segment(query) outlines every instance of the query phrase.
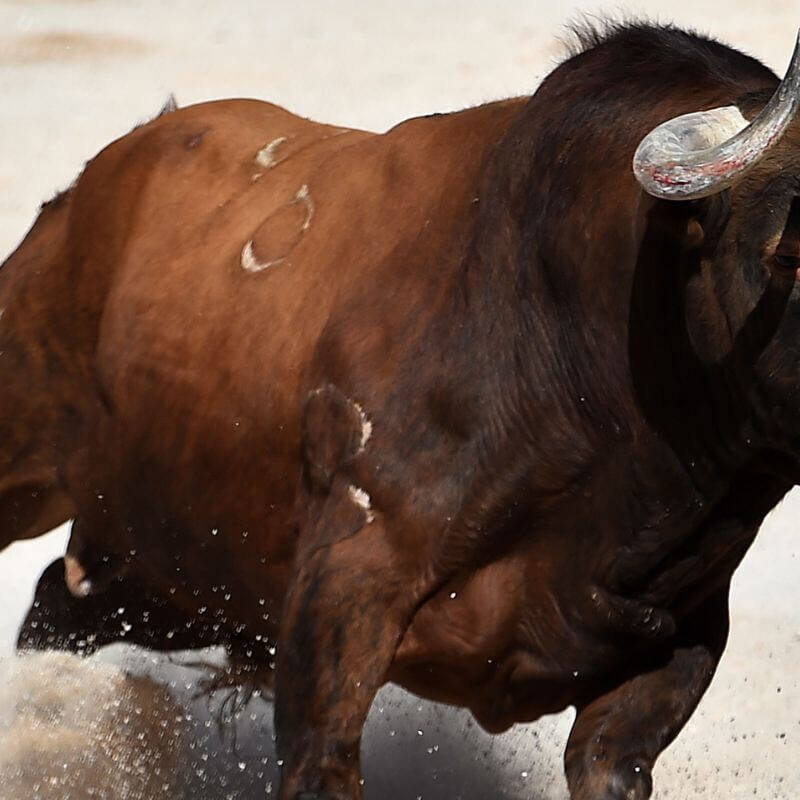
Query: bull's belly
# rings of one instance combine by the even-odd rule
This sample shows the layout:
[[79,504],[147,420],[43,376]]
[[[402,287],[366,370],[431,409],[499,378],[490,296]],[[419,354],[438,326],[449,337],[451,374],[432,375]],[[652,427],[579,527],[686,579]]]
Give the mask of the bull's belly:
[[[299,478],[299,465],[283,455],[293,448],[243,414],[232,413],[224,420],[196,415],[191,426],[174,423],[181,415],[159,414],[153,407],[142,414],[113,417],[95,434],[99,444],[76,483],[91,489],[74,493],[77,509],[75,531],[82,531],[90,540],[90,548],[101,557],[107,553],[124,559],[135,579],[177,607],[190,619],[202,619],[246,637],[275,637],[284,595],[290,580],[296,537],[294,506]],[[101,447],[107,441],[115,446]]]
[[578,702],[586,693],[586,681],[527,680],[523,686],[509,685],[494,673],[478,676],[469,675],[455,665],[423,664],[413,666],[394,664],[387,679],[425,699],[468,709],[483,728],[491,733],[501,733],[515,724],[532,722],[548,714],[557,713]]
[[[295,532],[291,506],[272,502],[268,492],[263,497],[263,501],[246,504],[232,490],[229,509],[221,505],[206,509],[200,497],[213,493],[222,503],[226,492],[219,487],[202,486],[193,497],[195,516],[188,520],[182,519],[172,531],[165,531],[160,519],[146,526],[143,535],[135,538],[136,556],[145,562],[148,578],[162,595],[173,596],[190,617],[206,616],[246,637],[275,636],[293,565]],[[266,510],[254,513],[265,504]]]
[[502,732],[517,723],[532,722],[547,714],[556,713],[592,694],[592,687],[603,682],[594,674],[581,675],[578,671],[554,670],[548,656],[539,652],[528,644],[513,643],[502,655],[463,658],[463,654],[417,650],[413,655],[401,648],[389,671],[389,680],[424,698],[469,709],[482,727],[492,733]]

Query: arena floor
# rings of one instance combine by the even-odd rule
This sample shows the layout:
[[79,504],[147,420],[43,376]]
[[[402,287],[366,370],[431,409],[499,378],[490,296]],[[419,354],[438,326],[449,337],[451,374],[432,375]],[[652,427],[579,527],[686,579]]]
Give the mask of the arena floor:
[[[0,0],[0,260],[15,247],[34,217],[39,203],[67,185],[97,149],[157,112],[171,92],[182,105],[213,98],[247,96],[272,100],[306,116],[348,126],[382,130],[411,115],[455,109],[500,97],[530,93],[560,57],[565,24],[580,12],[603,13],[603,5],[539,0],[408,0],[400,5],[383,0],[305,0],[294,4],[271,0],[140,0],[134,3],[121,0]],[[800,792],[800,690],[796,665],[800,659],[800,541],[793,522],[800,510],[800,495],[796,491],[771,515],[735,580],[732,639],[712,687],[687,729],[659,762],[655,774],[656,798],[796,798]],[[367,800],[487,798],[566,800],[560,760],[572,712],[495,737],[483,733],[464,712],[435,706],[389,687],[377,699],[364,741]],[[192,710],[197,747],[186,767],[187,795],[212,800],[265,797],[277,783],[269,703],[255,699],[221,732],[212,723],[214,708],[192,698],[198,672],[116,646],[102,656],[167,681],[178,700]],[[788,62],[800,18],[798,1],[647,0],[621,4],[615,0],[604,8],[677,23],[711,33],[759,57],[781,73]],[[64,549],[64,529],[36,541],[15,545],[0,554],[0,654],[11,654],[15,632],[40,570]]]

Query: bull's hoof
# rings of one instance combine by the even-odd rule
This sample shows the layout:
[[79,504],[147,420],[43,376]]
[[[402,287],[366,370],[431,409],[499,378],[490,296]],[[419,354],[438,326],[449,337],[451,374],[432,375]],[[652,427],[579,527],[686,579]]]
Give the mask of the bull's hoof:
[[607,791],[604,800],[647,800],[651,796],[653,787],[650,769],[643,763],[635,759],[618,763],[608,779]]
[[617,761],[612,769],[597,768],[603,764],[603,760],[594,761],[592,767],[578,775],[573,772],[568,778],[571,792],[571,800],[648,800],[652,793],[652,778],[650,769],[645,762],[635,758],[628,758]]

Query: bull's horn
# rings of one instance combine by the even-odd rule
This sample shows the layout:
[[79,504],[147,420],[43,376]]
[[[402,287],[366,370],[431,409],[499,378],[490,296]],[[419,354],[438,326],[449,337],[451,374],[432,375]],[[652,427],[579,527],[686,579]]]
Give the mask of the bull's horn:
[[800,34],[785,78],[769,102],[752,123],[748,123],[736,106],[723,107],[679,116],[656,127],[639,144],[633,160],[633,170],[638,181],[649,194],[662,199],[689,200],[716,194],[731,186],[735,181],[755,166],[785,133],[800,108]]

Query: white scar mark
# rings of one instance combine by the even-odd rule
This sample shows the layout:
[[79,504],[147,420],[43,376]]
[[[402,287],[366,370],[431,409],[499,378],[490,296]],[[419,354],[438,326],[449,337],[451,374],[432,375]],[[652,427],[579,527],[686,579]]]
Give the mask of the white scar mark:
[[[360,417],[361,428],[358,453],[362,453],[373,432],[373,425],[367,416],[362,407],[358,402],[347,398],[347,402],[354,407]],[[330,387],[319,387],[309,392],[309,397],[317,396],[329,390]]]
[[253,241],[249,240],[245,245],[242,251],[241,258],[241,266],[245,271],[253,273],[262,271],[279,264],[285,260],[285,257],[265,262],[259,262],[255,255],[253,247]]
[[361,420],[361,434],[359,452],[363,451],[365,447],[372,435],[373,429],[372,423],[366,415],[362,407],[357,402],[352,402],[358,412]]
[[[241,255],[241,266],[245,271],[253,273],[259,272],[280,264],[286,260],[285,256],[265,262],[260,262],[254,252],[253,240],[251,239],[244,245]],[[315,207],[309,192],[308,185],[304,184],[297,192],[291,204],[303,203],[305,210],[305,218],[301,227],[301,233],[305,233],[310,227],[315,211]]]
[[301,202],[305,205],[306,211],[306,218],[302,226],[302,230],[306,231],[309,229],[315,212],[315,208],[309,192],[308,185],[304,184],[298,191],[295,197],[295,202]]
[[367,524],[372,523],[375,517],[374,513],[371,509],[371,499],[368,493],[362,489],[350,484],[348,491],[350,499],[365,512]]
[[261,167],[265,169],[269,169],[277,164],[276,152],[279,146],[288,140],[286,136],[280,136],[272,141],[257,153],[255,161]]

